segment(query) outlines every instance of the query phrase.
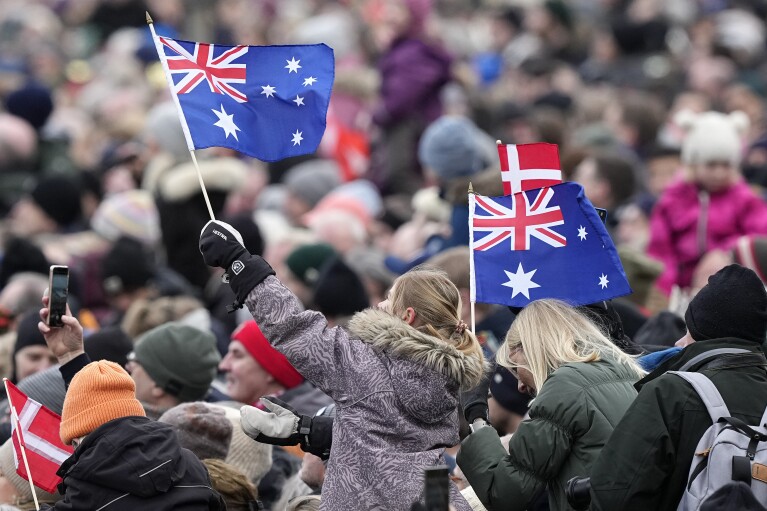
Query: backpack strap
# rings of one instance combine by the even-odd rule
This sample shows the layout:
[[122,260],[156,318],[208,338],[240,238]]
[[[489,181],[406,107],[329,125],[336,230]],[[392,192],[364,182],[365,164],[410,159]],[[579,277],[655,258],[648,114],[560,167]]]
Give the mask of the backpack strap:
[[709,378],[700,373],[677,371],[669,371],[668,374],[673,374],[687,381],[692,386],[703,402],[711,418],[713,424],[716,424],[720,419],[725,417],[729,418],[731,415],[719,392]]
[[720,348],[708,351],[707,351],[694,357],[684,364],[679,370],[681,372],[688,371],[690,368],[699,363],[709,359],[718,357],[722,355],[735,354],[742,354],[753,353],[753,352],[745,349],[737,348]]

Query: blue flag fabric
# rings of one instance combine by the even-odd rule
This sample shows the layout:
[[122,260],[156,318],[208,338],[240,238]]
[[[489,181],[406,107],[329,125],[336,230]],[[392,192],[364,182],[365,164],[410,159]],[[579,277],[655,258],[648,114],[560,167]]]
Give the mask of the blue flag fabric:
[[593,206],[588,200],[579,184],[568,182],[553,186],[502,197],[487,197],[471,194],[469,200],[469,224],[471,232],[473,286],[472,291],[474,301],[523,307],[535,299],[553,298],[562,300],[574,306],[595,303],[631,293],[628,281],[611,238]]
[[181,120],[190,150],[217,146],[230,148],[265,161],[275,161],[316,151],[324,133],[328,106],[334,78],[334,51],[324,44],[288,46],[230,46],[191,42],[157,36],[155,42],[180,111]]

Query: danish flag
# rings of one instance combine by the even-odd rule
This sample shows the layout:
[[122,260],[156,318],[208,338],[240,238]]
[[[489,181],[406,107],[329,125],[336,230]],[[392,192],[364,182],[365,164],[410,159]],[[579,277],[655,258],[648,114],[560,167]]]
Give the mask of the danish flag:
[[232,84],[246,84],[246,64],[233,64],[232,62],[246,54],[249,46],[235,46],[218,56],[214,57],[215,44],[195,43],[193,54],[187,51],[173,39],[159,37],[160,42],[172,51],[172,55],[165,54],[170,74],[184,74],[182,79],[173,85],[173,91],[177,94],[187,94],[204,81],[208,84],[211,92],[218,94],[225,94],[240,103],[247,102],[247,96],[236,88]]
[[29,477],[22,459],[21,447],[23,443],[33,483],[40,488],[50,493],[54,493],[61,479],[57,474],[59,467],[74,451],[72,447],[64,445],[60,439],[59,432],[61,420],[59,416],[36,401],[28,397],[6,378],[5,382],[10,404],[18,415],[19,425],[12,419],[12,438],[14,450],[14,460],[18,475],[29,481]]
[[524,191],[553,186],[562,182],[562,176],[557,145],[544,143],[515,145],[511,144],[506,145],[502,144],[497,145],[500,160],[501,172],[503,182],[504,194],[509,195]]
[[548,206],[554,195],[552,188],[544,188],[539,190],[531,205],[528,193],[516,193],[511,198],[511,208],[506,207],[499,202],[488,197],[476,195],[475,199],[477,208],[488,215],[472,215],[472,226],[474,231],[485,231],[489,233],[473,243],[474,250],[485,251],[510,238],[511,251],[529,250],[532,236],[554,247],[564,247],[567,243],[564,236],[554,231],[552,227],[564,224],[564,218],[559,206]]

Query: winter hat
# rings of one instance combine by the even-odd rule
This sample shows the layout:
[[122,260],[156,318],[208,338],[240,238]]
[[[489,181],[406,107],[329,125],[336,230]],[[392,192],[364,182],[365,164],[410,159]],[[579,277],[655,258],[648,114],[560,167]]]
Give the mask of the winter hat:
[[107,361],[99,361],[88,364],[75,375],[67,391],[63,406],[60,436],[64,444],[71,445],[73,439],[87,435],[105,423],[115,419],[131,416],[145,416],[144,409],[135,396],[135,384],[129,374],[115,363]]
[[197,401],[197,402],[182,403],[166,411],[157,421],[172,425],[182,447],[191,450],[200,460],[207,459],[217,459],[224,460],[228,453],[234,428],[221,408]]
[[692,338],[697,341],[729,337],[734,337],[760,343],[764,342],[767,331],[767,294],[763,283],[754,271],[736,264],[732,264],[724,268],[709,278],[708,282],[691,301],[685,314],[685,322]]
[[346,262],[353,271],[361,277],[366,277],[380,284],[385,289],[389,288],[393,283],[397,276],[386,267],[384,253],[376,249],[368,247],[358,247],[347,253]]
[[142,190],[128,190],[108,197],[98,206],[91,219],[91,226],[94,231],[108,240],[113,242],[123,236],[133,237],[147,246],[154,246],[160,239],[159,216],[154,200],[149,192]]
[[[33,497],[29,482],[17,474],[13,443],[12,439],[8,439],[0,448],[0,476],[4,476],[14,487],[18,494],[18,500],[16,505],[25,506],[24,509],[30,509],[24,505],[33,503]],[[39,502],[44,503],[53,503],[60,500],[64,497],[57,492],[53,494],[48,493],[36,486],[35,491]]]
[[427,127],[420,140],[418,148],[418,157],[422,166],[432,169],[440,179],[445,181],[458,177],[471,175],[481,170],[485,165],[480,145],[480,131],[470,119],[462,116],[442,116]]
[[17,328],[17,335],[16,342],[14,346],[13,357],[22,349],[31,346],[47,346],[45,339],[39,330],[38,325],[40,318],[38,311],[31,311],[23,316]]
[[159,145],[164,151],[169,153],[177,159],[183,161],[189,159],[189,151],[183,131],[182,126],[179,122],[177,109],[173,102],[166,102],[153,107],[147,116],[144,129],[144,137],[151,139]]
[[119,238],[101,262],[101,273],[104,289],[108,294],[113,295],[125,292],[131,292],[146,286],[154,275],[148,253],[139,242],[131,238]]
[[338,257],[334,257],[324,265],[314,288],[313,299],[314,306],[323,314],[331,317],[350,316],[370,307],[370,301],[364,286],[357,274]]
[[31,192],[31,198],[44,212],[60,226],[69,226],[81,217],[81,200],[79,184],[75,180],[61,176],[54,176],[42,179]]
[[84,338],[84,350],[91,360],[107,360],[124,367],[128,360],[128,355],[133,349],[133,342],[121,328],[117,326],[113,326],[104,328]]
[[178,398],[182,402],[201,400],[207,393],[216,375],[220,357],[216,344],[215,336],[209,332],[175,322],[168,322],[145,333],[136,341],[133,354],[128,358],[138,362],[159,387]]
[[767,511],[767,509],[760,503],[749,485],[741,481],[733,481],[722,486],[707,498],[700,506],[700,511]]
[[17,387],[29,397],[42,404],[54,412],[60,415],[61,413],[66,392],[63,378],[59,370],[59,366],[56,365],[29,376],[18,383]]
[[359,179],[354,181],[343,184],[332,192],[329,196],[341,196],[354,198],[360,202],[365,208],[370,218],[378,218],[383,212],[383,201],[379,191],[372,182],[364,179]]
[[25,120],[38,131],[45,125],[54,107],[50,90],[34,82],[30,82],[9,94],[6,99],[6,111],[11,114],[21,118]]
[[767,237],[761,236],[744,236],[739,238],[733,251],[734,262],[754,271],[764,283],[767,283]]
[[254,441],[242,430],[240,419],[241,415],[239,409],[220,405],[212,405],[222,409],[233,427],[232,436],[225,462],[240,470],[256,486],[272,467],[272,446]]
[[303,245],[293,250],[286,259],[285,263],[292,273],[303,283],[309,287],[313,287],[319,277],[320,270],[326,262],[336,255],[334,250],[330,245],[322,243],[312,244]]
[[237,328],[232,335],[232,339],[240,342],[265,371],[272,375],[278,383],[288,389],[294,388],[303,382],[303,377],[290,363],[284,355],[272,347],[259,328],[255,321],[248,320]]
[[502,407],[507,410],[518,415],[523,416],[527,413],[531,399],[530,397],[519,392],[517,379],[513,376],[509,370],[501,366],[497,366],[490,382],[490,391],[493,397],[498,403]]
[[333,160],[322,160],[314,159],[295,165],[285,175],[283,182],[289,192],[301,199],[312,209],[323,197],[329,193],[341,183],[339,167]]
[[682,161],[688,165],[695,165],[718,161],[730,162],[735,166],[739,165],[742,152],[743,139],[749,127],[749,120],[745,113],[738,111],[727,114],[711,111],[698,114],[685,110],[678,113],[675,117],[676,124],[686,132],[682,145]]
[[22,238],[13,237],[6,242],[5,248],[0,265],[0,289],[4,288],[10,278],[15,274],[25,272],[30,272],[48,275],[50,264],[41,250],[31,242]]

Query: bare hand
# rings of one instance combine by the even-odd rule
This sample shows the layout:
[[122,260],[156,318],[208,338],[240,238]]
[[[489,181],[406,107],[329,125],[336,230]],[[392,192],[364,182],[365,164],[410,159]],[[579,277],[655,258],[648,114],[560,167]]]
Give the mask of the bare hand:
[[40,314],[41,320],[38,324],[38,328],[44,337],[49,348],[61,365],[84,353],[83,334],[83,330],[78,320],[72,316],[68,304],[66,310],[66,314],[61,317],[63,323],[63,327],[49,327],[47,324],[49,298],[45,295],[42,300],[44,308],[40,310]]

